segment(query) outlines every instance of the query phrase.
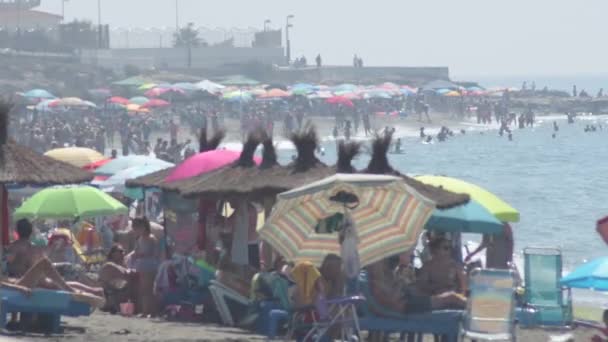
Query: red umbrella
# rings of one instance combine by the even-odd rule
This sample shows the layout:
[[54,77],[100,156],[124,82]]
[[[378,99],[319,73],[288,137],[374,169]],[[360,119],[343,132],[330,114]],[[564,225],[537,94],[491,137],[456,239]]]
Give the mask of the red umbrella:
[[603,238],[604,242],[608,244],[608,216],[604,218],[597,221],[597,225],[596,229],[600,236]]
[[83,169],[91,172],[104,165],[113,159],[109,158],[107,159],[103,159],[96,162],[91,163],[81,168]]
[[125,98],[119,96],[115,96],[108,99],[107,102],[116,104],[127,105],[129,104],[129,100]]
[[140,107],[141,108],[157,108],[166,107],[170,105],[170,103],[164,100],[160,99],[151,99]]
[[350,107],[354,107],[354,106],[353,102],[349,99],[343,96],[333,96],[335,97],[328,98],[326,101],[326,103],[331,104],[335,104],[342,105]]

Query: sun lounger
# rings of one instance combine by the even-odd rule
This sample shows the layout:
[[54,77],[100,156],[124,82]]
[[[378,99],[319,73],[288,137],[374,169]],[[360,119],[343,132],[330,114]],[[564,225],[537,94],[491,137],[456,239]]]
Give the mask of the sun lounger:
[[562,258],[561,251],[556,248],[526,248],[524,251],[525,273],[525,292],[524,297],[525,301],[523,309],[518,316],[518,320],[521,325],[525,327],[532,327],[536,326],[549,327],[566,327],[571,325],[573,320],[571,296],[570,289],[561,287],[560,282],[562,275]]
[[[457,341],[460,330],[460,325],[462,318],[463,311],[459,310],[443,310],[420,314],[412,314],[406,315],[401,313],[388,310],[382,307],[373,299],[367,279],[367,276],[364,271],[359,278],[359,288],[366,299],[365,303],[359,306],[361,314],[359,321],[360,329],[364,331],[378,331],[388,333],[408,333],[424,335],[425,334],[440,335],[444,336],[449,341]],[[382,312],[382,317],[375,314],[372,312]]]
[[4,328],[6,324],[7,315],[11,313],[24,313],[47,314],[52,315],[53,319],[52,326],[52,332],[57,333],[60,329],[60,319],[62,315],[71,317],[88,316],[92,312],[91,305],[74,300],[71,294],[67,292],[39,289],[33,290],[31,296],[24,296],[21,292],[10,289],[0,289],[0,327]]
[[462,331],[462,337],[470,340],[481,341],[515,341],[515,279],[514,272],[510,270],[476,269],[471,272],[469,283],[470,295],[468,299],[467,308]]
[[229,288],[217,281],[211,279],[209,289],[223,324],[230,326],[235,326],[235,321],[230,309],[227,300],[230,300],[239,304],[246,308],[251,304],[250,300],[237,292]]

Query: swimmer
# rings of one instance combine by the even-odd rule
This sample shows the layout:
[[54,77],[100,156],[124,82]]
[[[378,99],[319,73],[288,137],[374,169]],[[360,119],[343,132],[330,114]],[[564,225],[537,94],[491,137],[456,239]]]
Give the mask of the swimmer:
[[425,128],[424,127],[420,127],[420,138],[423,139],[427,136],[426,135],[424,131],[425,131]]
[[553,140],[554,139],[556,138],[556,134],[554,132],[552,135]]
[[401,138],[398,138],[395,144],[395,153],[402,153],[401,144]]
[[461,128],[460,132],[463,136],[464,135],[466,134],[466,130],[462,129]]
[[509,132],[508,137],[509,141],[513,141],[513,137],[511,132]]
[[559,126],[558,126],[556,121],[554,121],[553,124],[553,128],[555,132],[558,132],[559,130]]

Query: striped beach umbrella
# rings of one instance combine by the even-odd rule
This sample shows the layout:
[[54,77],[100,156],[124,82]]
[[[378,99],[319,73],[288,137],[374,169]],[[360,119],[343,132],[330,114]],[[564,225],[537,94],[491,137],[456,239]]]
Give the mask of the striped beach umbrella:
[[310,261],[319,266],[327,253],[340,254],[340,246],[336,229],[331,229],[323,222],[334,220],[336,216],[348,211],[358,235],[358,251],[362,267],[387,257],[407,251],[414,247],[427,221],[435,208],[434,202],[424,197],[397,177],[381,175],[353,174],[338,174],[325,179],[278,195],[275,207],[266,224],[258,229],[259,236],[289,261]]

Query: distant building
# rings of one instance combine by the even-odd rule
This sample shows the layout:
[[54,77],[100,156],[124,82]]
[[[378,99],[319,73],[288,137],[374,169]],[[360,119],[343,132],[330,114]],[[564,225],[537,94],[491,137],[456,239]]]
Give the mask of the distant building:
[[41,11],[31,10],[5,9],[0,7],[0,27],[6,29],[12,30],[13,29],[21,28],[21,30],[38,29],[50,29],[57,28],[60,24],[62,20],[62,16]]

